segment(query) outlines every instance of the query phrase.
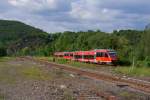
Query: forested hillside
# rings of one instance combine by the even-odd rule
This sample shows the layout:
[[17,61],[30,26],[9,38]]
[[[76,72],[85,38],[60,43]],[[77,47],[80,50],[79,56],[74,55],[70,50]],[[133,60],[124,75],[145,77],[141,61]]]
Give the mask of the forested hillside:
[[150,22],[147,26],[146,24],[145,30],[149,30],[150,28]]
[[106,33],[99,31],[92,31],[90,30],[86,32],[67,32],[54,34],[53,36],[58,37],[54,39],[49,47],[52,48],[49,50],[56,51],[69,51],[84,50],[99,49],[103,48],[115,49],[118,53],[119,58],[121,62],[121,64],[125,64],[129,65],[133,63],[133,62],[138,66],[150,66],[150,30],[141,31],[133,30],[125,30],[115,31],[112,33]]
[[86,32],[65,32],[61,33],[49,34],[40,30],[20,22],[14,21],[12,21],[0,20],[0,55],[30,55],[37,55],[48,56],[54,52],[57,51],[72,51],[81,50],[102,49],[115,49],[118,53],[118,55],[122,63],[130,64],[134,61],[137,65],[137,66],[146,65],[150,65],[150,31],[147,27],[145,31],[130,30],[126,30],[114,31],[111,33],[107,33],[99,31],[100,30],[94,31],[90,30]]
[[47,41],[48,35],[49,34],[41,30],[25,24],[21,22],[16,21],[0,20],[0,51],[4,53],[1,53],[0,55],[5,55],[6,53],[10,55],[16,55],[18,52],[26,50],[26,49],[35,50],[35,48],[38,48],[45,44]]

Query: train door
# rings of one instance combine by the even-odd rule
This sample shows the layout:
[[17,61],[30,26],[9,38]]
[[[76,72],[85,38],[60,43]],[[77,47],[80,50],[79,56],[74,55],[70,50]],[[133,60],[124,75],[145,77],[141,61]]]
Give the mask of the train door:
[[97,52],[96,55],[96,59],[97,63],[101,63],[102,61],[102,52]]
[[109,61],[109,57],[107,53],[105,52],[97,52],[96,55],[96,61],[101,64],[104,63],[108,62]]
[[102,52],[102,62],[106,63],[110,61],[109,56],[106,52]]

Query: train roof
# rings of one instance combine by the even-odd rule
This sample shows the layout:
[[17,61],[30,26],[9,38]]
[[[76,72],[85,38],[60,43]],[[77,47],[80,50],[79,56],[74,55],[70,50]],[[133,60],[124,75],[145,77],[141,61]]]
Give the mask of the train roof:
[[66,53],[70,53],[68,54],[73,53],[77,55],[90,55],[91,54],[92,55],[96,53],[94,52],[117,52],[115,50],[111,49],[93,49],[95,50],[83,51],[79,51],[65,52],[56,52],[53,54],[57,55],[61,55]]
[[111,49],[96,49],[93,51],[100,52],[115,52],[115,50]]

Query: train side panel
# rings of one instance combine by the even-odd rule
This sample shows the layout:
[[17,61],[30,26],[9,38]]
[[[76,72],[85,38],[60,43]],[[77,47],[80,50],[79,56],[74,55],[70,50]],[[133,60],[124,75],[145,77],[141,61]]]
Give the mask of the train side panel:
[[60,57],[63,57],[64,59],[77,61],[82,62],[88,62],[92,63],[105,64],[103,63],[107,64],[115,62],[118,60],[117,55],[117,54],[114,50],[104,49],[97,49],[99,50],[84,51],[67,52],[57,52],[53,55]]

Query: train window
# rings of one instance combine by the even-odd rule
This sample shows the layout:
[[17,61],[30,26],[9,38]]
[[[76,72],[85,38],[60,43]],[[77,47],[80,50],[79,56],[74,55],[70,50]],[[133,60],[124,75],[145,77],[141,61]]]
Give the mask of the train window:
[[109,55],[112,57],[116,57],[117,55],[117,53],[115,52],[109,52]]
[[102,52],[97,52],[96,55],[96,57],[102,57]]
[[82,58],[82,55],[75,55],[75,59],[79,59]]
[[94,59],[94,55],[89,55],[89,59]]
[[64,56],[69,56],[69,54],[65,53]]
[[73,57],[73,54],[70,54],[71,57]]
[[108,54],[104,52],[102,52],[102,57],[108,57]]
[[63,57],[63,55],[58,55],[58,57]]
[[84,57],[83,55],[84,59],[88,59],[88,55],[84,55]]
[[84,57],[83,55],[84,59],[94,59],[94,55],[84,55]]
[[105,53],[105,57],[108,57],[108,55],[109,54]]
[[63,55],[66,56],[66,54]]
[[78,55],[73,56],[76,58],[74,59],[78,59]]

